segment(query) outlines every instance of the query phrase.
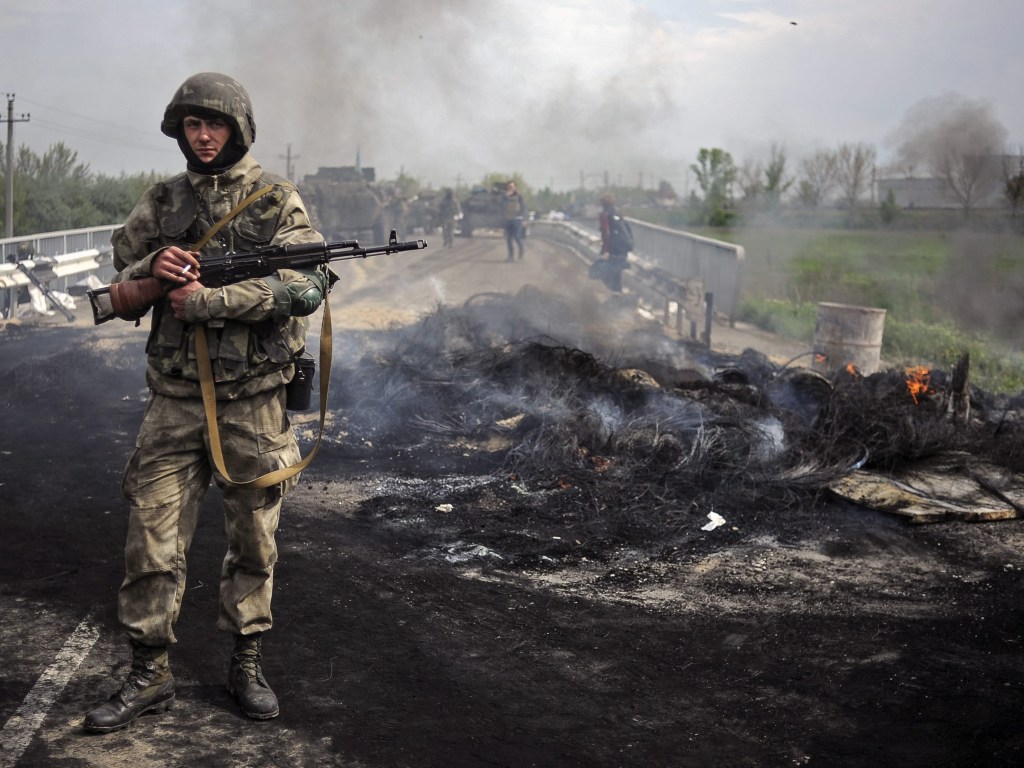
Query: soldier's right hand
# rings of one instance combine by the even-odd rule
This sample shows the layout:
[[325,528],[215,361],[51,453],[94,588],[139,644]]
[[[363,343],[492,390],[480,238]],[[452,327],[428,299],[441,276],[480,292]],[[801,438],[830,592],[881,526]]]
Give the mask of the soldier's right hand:
[[200,263],[196,252],[186,251],[176,246],[169,246],[157,254],[151,265],[151,274],[159,279],[182,284],[198,280]]

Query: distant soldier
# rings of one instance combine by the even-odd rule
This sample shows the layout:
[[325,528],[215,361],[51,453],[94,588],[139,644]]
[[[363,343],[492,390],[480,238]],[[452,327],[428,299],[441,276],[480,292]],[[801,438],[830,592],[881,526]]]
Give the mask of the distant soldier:
[[454,238],[455,221],[461,213],[459,204],[451,188],[446,188],[439,207],[439,216],[442,230],[444,246],[453,248]]

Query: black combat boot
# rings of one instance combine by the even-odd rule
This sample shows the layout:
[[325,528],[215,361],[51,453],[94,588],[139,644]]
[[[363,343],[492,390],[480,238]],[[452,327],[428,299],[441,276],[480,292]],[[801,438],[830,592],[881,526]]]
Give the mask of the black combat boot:
[[167,646],[147,646],[131,641],[132,663],[127,680],[118,691],[104,704],[88,712],[84,721],[84,727],[87,732],[102,733],[114,731],[128,726],[142,714],[150,711],[165,712],[170,708],[175,697],[174,680],[169,668]]
[[277,698],[264,678],[260,667],[262,638],[261,633],[246,636],[236,635],[234,649],[229,666],[227,688],[229,693],[236,697],[244,714],[251,718],[262,720],[278,717],[279,707]]

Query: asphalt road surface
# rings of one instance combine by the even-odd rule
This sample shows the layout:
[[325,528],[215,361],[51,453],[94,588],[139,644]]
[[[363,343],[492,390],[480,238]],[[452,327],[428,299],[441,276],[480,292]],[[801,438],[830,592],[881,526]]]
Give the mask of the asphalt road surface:
[[[82,732],[82,716],[119,687],[129,658],[115,618],[127,516],[118,486],[145,403],[142,351],[146,328],[118,322],[94,328],[82,305],[75,325],[57,317],[6,325],[0,339],[0,767],[331,766],[374,768],[693,766],[1011,766],[1024,764],[1023,531],[1022,522],[917,524],[826,498],[770,516],[755,507],[723,511],[726,524],[706,530],[708,508],[682,514],[674,539],[598,547],[560,515],[563,488],[530,486],[502,471],[501,452],[463,443],[390,446],[348,427],[345,413],[369,404],[331,408],[325,445],[285,505],[279,537],[274,628],[265,641],[263,670],[281,700],[281,717],[260,723],[243,717],[224,688],[231,639],[214,631],[223,536],[215,489],[211,489],[189,559],[189,582],[170,662],[178,684],[175,706],[166,714],[143,717],[128,729],[99,737]],[[572,253],[531,236],[524,260],[507,264],[500,239],[484,234],[422,252],[340,265],[332,301],[337,376],[380,348],[362,346],[437,309],[532,288],[560,295],[573,310],[571,345],[610,344],[637,321],[629,296],[611,297]],[[752,332],[716,327],[712,341],[731,354],[749,345],[780,359],[803,351]],[[316,430],[314,415],[295,418],[306,451]],[[571,324],[555,319],[545,329],[556,339]]]

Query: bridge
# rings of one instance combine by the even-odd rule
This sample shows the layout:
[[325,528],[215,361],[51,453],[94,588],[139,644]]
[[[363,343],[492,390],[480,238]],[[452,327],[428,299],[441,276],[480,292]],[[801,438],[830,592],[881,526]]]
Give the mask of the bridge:
[[[630,257],[630,268],[624,273],[623,284],[642,306],[680,333],[709,343],[712,320],[716,314],[733,325],[738,310],[744,253],[743,247],[630,218],[635,240],[635,250]],[[0,312],[6,320],[48,304],[48,313],[59,312],[70,317],[61,304],[69,294],[83,295],[87,287],[108,283],[113,273],[109,236],[119,225],[112,225],[17,237],[0,240]],[[538,221],[530,223],[530,238],[541,238],[569,248],[588,266],[600,258],[600,238],[594,230],[573,221]]]

